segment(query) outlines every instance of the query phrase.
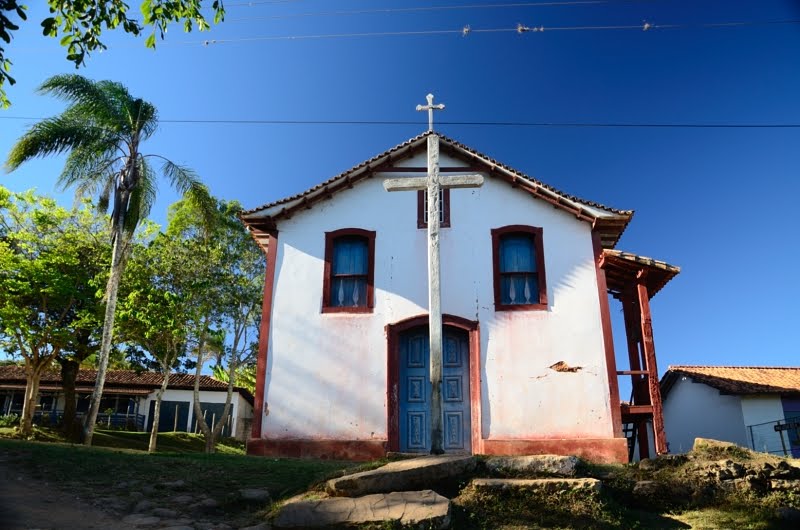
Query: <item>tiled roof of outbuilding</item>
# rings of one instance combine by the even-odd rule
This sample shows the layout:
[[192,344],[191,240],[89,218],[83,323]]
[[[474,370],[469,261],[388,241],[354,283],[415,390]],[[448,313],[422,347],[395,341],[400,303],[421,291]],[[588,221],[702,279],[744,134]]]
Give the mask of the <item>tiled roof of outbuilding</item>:
[[[163,374],[148,371],[138,372],[131,370],[109,370],[106,375],[104,389],[155,389],[161,386],[163,379]],[[24,384],[26,378],[24,367],[10,365],[8,366],[0,366],[0,387],[7,385]],[[189,390],[194,388],[195,375],[190,374],[172,373],[167,387],[172,389]],[[200,390],[207,391],[227,391],[228,383],[204,375],[200,375]],[[97,374],[96,370],[82,370],[78,372],[75,385],[94,387]],[[40,380],[41,384],[61,383],[61,374],[54,370],[48,370],[43,373]],[[252,400],[252,395],[245,389],[236,386],[235,390],[242,394],[247,400]]]
[[716,389],[723,393],[737,395],[764,394],[800,394],[800,367],[716,366],[697,366],[675,365],[668,368],[661,381],[662,393],[666,395],[679,377],[686,376],[699,383],[703,383]]

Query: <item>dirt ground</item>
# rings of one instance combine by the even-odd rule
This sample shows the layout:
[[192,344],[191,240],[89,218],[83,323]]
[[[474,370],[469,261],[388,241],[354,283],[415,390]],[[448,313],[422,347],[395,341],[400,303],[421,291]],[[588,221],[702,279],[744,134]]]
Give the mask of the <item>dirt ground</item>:
[[6,455],[0,455],[0,529],[5,530],[40,529],[44,530],[107,529],[132,530],[136,527],[125,524],[73,495],[65,493],[53,487],[45,481],[34,480],[24,475],[14,462],[13,458]]

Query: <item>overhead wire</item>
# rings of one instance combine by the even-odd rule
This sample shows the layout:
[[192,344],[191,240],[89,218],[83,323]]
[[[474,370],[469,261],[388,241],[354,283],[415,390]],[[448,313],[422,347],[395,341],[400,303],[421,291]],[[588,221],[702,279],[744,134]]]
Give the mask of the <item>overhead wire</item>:
[[[488,4],[439,5],[435,6],[399,7],[324,11],[254,16],[226,19],[225,22],[241,22],[259,20],[268,20],[311,17],[348,16],[380,14],[391,14],[425,12],[483,9],[531,8],[542,7],[561,7],[614,4],[624,2],[628,3],[643,0],[563,0],[559,1],[527,2]],[[252,6],[258,3],[239,3],[235,4],[227,4],[226,7],[234,6]]]
[[[657,128],[672,129],[676,128],[703,129],[709,128],[718,129],[800,129],[800,123],[751,123],[739,122],[717,123],[703,122],[699,123],[663,122],[568,122],[542,121],[538,122],[530,121],[437,121],[437,125],[467,126],[514,127],[592,128]],[[270,120],[266,119],[250,120],[226,119],[160,119],[158,123],[175,124],[248,125],[370,125],[422,125],[424,121],[414,120]],[[0,115],[0,119],[39,121],[44,118],[25,116],[10,116]]]
[[472,28],[469,24],[459,29],[417,30],[411,31],[382,31],[339,33],[295,35],[270,35],[236,38],[211,39],[200,41],[178,41],[175,43],[184,45],[199,44],[206,46],[242,42],[293,40],[309,40],[372,37],[442,35],[460,34],[466,36],[476,33],[508,33],[512,32],[521,34],[532,32],[571,31],[636,30],[641,31],[687,29],[714,29],[753,26],[795,25],[800,23],[800,19],[788,19],[786,20],[751,21],[736,21],[712,23],[692,23],[658,24],[645,21],[640,24],[612,25],[550,26],[528,26],[520,24],[513,28]]

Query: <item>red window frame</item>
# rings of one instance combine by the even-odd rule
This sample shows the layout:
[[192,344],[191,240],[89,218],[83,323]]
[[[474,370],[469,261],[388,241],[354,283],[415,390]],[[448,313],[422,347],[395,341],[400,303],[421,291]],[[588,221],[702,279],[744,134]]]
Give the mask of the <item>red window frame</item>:
[[[374,255],[376,232],[355,228],[346,228],[325,233],[324,275],[323,280],[323,292],[322,313],[372,313],[374,306]],[[360,237],[366,239],[368,261],[366,291],[366,306],[331,306],[330,300],[332,280],[332,263],[335,240],[339,237]]]
[[[427,211],[425,201],[425,190],[418,190],[417,203],[417,225],[418,229],[427,229]],[[446,188],[442,190],[442,208],[443,214],[441,217],[440,227],[445,228],[450,228],[450,189]]]
[[[524,225],[510,225],[491,230],[492,242],[494,294],[496,311],[539,310],[546,310],[548,306],[545,264],[543,246],[543,228]],[[539,291],[539,303],[527,304],[503,304],[501,292],[500,247],[502,237],[511,234],[525,234],[532,237],[536,259],[536,269]]]

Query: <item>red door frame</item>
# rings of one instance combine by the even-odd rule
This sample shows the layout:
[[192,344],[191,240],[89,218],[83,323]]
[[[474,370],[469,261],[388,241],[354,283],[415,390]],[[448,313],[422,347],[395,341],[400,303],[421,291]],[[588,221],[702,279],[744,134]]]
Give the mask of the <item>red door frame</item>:
[[[399,347],[400,343],[399,338],[401,333],[414,327],[427,326],[429,322],[428,314],[405,319],[386,326],[387,344],[387,417],[388,447],[389,451],[399,451]],[[480,345],[479,322],[448,314],[442,314],[443,325],[467,331],[469,338],[469,375],[470,397],[471,445],[473,454],[479,454],[483,453],[481,431],[481,389],[480,366]]]

